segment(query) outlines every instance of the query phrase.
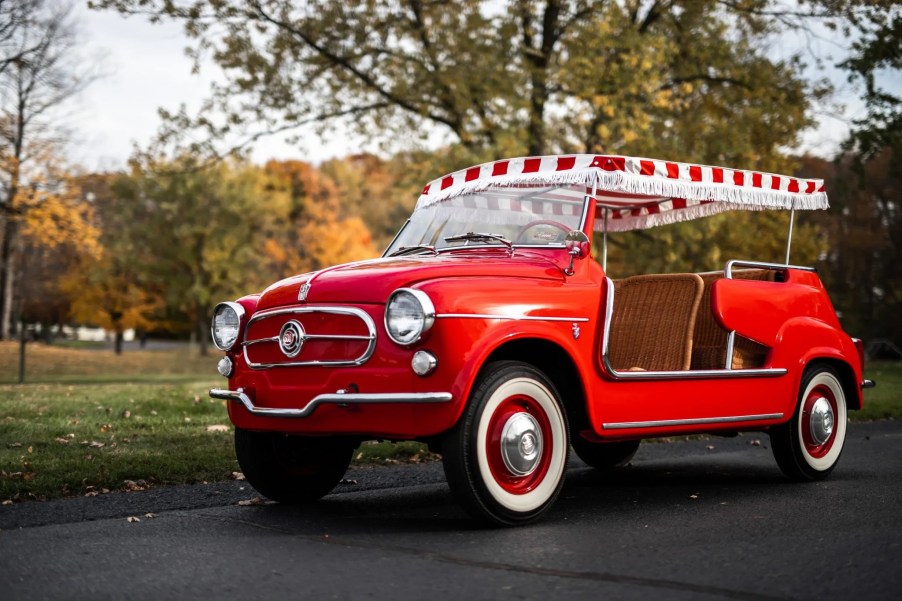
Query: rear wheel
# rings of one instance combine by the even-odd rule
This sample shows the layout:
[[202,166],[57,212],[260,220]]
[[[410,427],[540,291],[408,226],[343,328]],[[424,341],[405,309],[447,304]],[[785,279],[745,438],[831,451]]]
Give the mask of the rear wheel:
[[637,452],[641,441],[630,441],[599,443],[590,442],[575,436],[571,443],[577,456],[589,466],[602,471],[610,470],[627,465]]
[[534,520],[550,508],[561,489],[569,449],[566,417],[555,388],[542,372],[527,363],[509,361],[489,364],[475,387],[463,416],[443,441],[443,464],[449,484],[461,504],[477,519],[497,525],[518,525]]
[[806,481],[823,479],[833,470],[841,454],[846,434],[847,414],[847,405],[843,389],[837,373],[830,366],[821,365],[808,367],[803,375],[798,402],[794,415],[788,423],[771,430],[772,447],[776,461],[783,472],[792,479]]
[[257,432],[236,428],[235,435],[235,445],[238,462],[246,479],[258,492],[275,501],[291,504],[313,501],[329,493],[339,482],[345,473],[350,462],[355,445],[352,441],[339,438],[316,438],[269,432]]

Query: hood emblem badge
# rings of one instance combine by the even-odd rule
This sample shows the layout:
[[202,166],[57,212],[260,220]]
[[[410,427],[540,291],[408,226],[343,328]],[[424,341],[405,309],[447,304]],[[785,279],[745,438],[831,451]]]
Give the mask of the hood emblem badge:
[[300,288],[298,296],[298,302],[305,302],[311,286],[308,280]]
[[302,325],[294,319],[284,324],[280,331],[278,339],[279,346],[282,352],[289,358],[297,356],[300,353],[306,338],[305,332]]
[[581,333],[579,325],[577,323],[573,323],[572,326],[572,335],[574,339],[575,340],[579,340]]

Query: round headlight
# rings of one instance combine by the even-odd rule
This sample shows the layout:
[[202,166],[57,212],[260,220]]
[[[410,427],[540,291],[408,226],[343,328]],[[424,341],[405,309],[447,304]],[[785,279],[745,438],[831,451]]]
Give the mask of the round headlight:
[[435,310],[429,297],[422,291],[402,288],[395,291],[390,297],[386,307],[385,318],[385,326],[388,334],[393,341],[401,345],[409,345],[418,341],[432,327],[435,317]]
[[241,318],[244,314],[244,310],[242,306],[236,303],[220,303],[214,310],[212,325],[212,338],[215,346],[221,350],[226,351],[230,350],[234,345],[238,338],[241,322]]

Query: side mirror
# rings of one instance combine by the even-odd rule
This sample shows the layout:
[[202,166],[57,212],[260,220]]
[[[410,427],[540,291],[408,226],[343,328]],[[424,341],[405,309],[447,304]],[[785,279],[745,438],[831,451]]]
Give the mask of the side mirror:
[[587,235],[583,232],[579,230],[574,230],[569,232],[565,238],[565,246],[570,256],[570,262],[568,267],[563,271],[567,275],[573,275],[574,271],[574,263],[576,259],[583,259],[589,256],[590,248],[590,241]]

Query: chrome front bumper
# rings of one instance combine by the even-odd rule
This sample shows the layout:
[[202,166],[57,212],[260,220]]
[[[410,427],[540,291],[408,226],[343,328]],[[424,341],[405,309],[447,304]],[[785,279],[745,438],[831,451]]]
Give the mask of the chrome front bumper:
[[330,404],[342,406],[352,404],[424,404],[451,402],[452,394],[444,392],[424,393],[380,393],[372,394],[350,393],[321,394],[312,399],[306,406],[300,409],[266,408],[255,406],[247,394],[240,388],[235,391],[224,389],[210,389],[209,394],[212,398],[239,402],[253,415],[265,417],[302,418],[310,416],[320,404]]

